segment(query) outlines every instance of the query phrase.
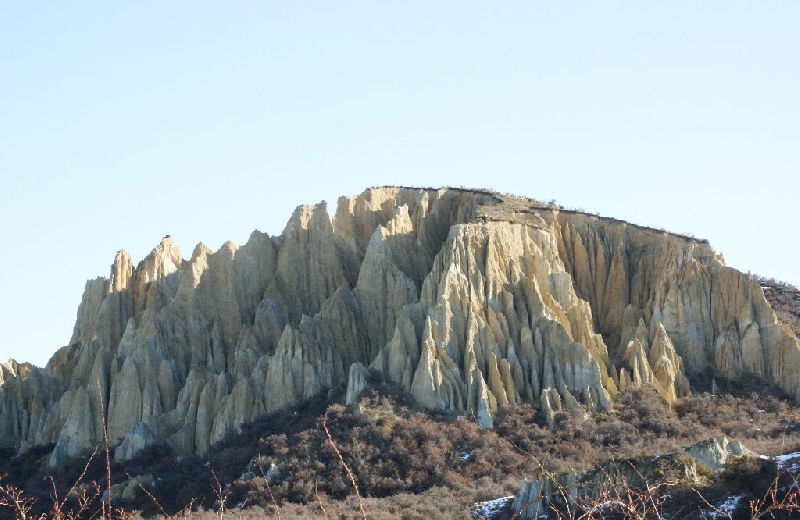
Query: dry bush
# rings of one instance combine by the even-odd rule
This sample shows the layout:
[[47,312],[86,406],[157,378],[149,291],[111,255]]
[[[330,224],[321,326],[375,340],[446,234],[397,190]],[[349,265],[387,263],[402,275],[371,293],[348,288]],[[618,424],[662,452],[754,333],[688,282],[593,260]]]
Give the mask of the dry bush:
[[[460,487],[482,477],[488,477],[494,482],[506,481],[510,473],[520,478],[529,465],[525,457],[506,444],[500,442],[495,432],[482,430],[470,419],[416,409],[394,397],[372,393],[364,398],[356,411],[332,404],[327,411],[327,423],[331,440],[319,426],[296,432],[292,435],[278,434],[265,437],[258,442],[262,466],[279,468],[271,488],[278,502],[311,503],[319,492],[335,500],[343,499],[354,492],[353,480],[363,497],[383,497],[404,493],[421,493],[436,486]],[[233,483],[234,499],[266,506],[266,483],[261,479],[250,478]],[[352,471],[352,479],[344,467],[345,463]]]
[[622,393],[615,402],[613,410],[596,414],[586,421],[582,413],[557,413],[555,431],[547,430],[538,409],[526,404],[502,411],[494,423],[498,434],[525,452],[535,454],[548,470],[556,471],[563,467],[572,467],[581,472],[610,459],[625,459],[666,453],[708,438],[724,435],[738,439],[754,451],[769,455],[800,449],[800,414],[797,407],[786,400],[767,395],[753,394],[741,397],[727,395],[715,396],[706,393],[687,397],[681,400],[671,409],[652,386],[641,386]]
[[[468,516],[468,504],[518,492],[522,478],[538,475],[540,463],[547,472],[569,467],[582,471],[611,460],[649,457],[722,434],[737,438],[753,450],[770,455],[799,448],[797,408],[782,399],[754,394],[734,396],[697,395],[684,398],[671,409],[652,387],[633,388],[621,394],[611,411],[600,413],[565,412],[557,414],[555,431],[548,430],[538,408],[525,404],[499,412],[493,430],[482,430],[472,418],[422,410],[397,388],[378,384],[378,389],[367,392],[357,407],[345,407],[320,397],[244,425],[242,431],[218,443],[206,457],[178,456],[166,445],[152,446],[127,463],[110,463],[112,485],[128,480],[130,475],[152,474],[156,480],[142,488],[133,502],[113,505],[140,510],[143,516],[193,514],[210,511],[243,518],[251,511],[290,518],[292,514],[336,518],[342,514],[361,516],[354,489],[359,489],[365,516],[374,517],[386,509],[417,500],[414,510],[420,515]],[[46,465],[47,447],[21,455],[14,461],[0,462],[0,474],[10,474],[4,482],[23,490],[44,513],[53,493]],[[74,459],[55,475],[56,495],[66,497],[76,481],[106,482],[108,469],[102,457]],[[720,479],[719,487],[703,490],[711,498],[741,484],[734,473]],[[758,479],[743,477],[759,484],[751,490],[752,497],[765,495],[770,474]],[[76,505],[74,496],[64,507]]]
[[772,307],[780,321],[790,326],[795,335],[800,337],[800,290],[796,287],[784,282],[777,281],[773,278],[768,279],[756,276],[756,279],[760,284],[764,290],[764,296]]

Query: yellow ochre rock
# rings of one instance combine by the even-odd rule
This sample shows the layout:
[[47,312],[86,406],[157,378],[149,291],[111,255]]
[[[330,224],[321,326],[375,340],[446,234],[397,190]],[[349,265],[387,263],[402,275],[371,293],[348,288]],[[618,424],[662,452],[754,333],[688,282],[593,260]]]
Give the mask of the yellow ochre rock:
[[652,384],[670,404],[690,392],[690,376],[712,372],[716,378],[758,377],[800,400],[800,345],[789,329],[778,321],[755,280],[726,266],[706,242],[592,215],[558,209],[535,201],[481,191],[386,187],[339,199],[333,220],[325,203],[298,207],[279,237],[255,231],[241,248],[229,241],[216,252],[199,243],[187,261],[169,235],[137,266],[124,250],[117,254],[108,277],[87,282],[70,343],[55,353],[45,369],[10,361],[0,366],[0,446],[22,449],[55,443],[50,462],[54,465],[101,442],[104,420],[117,460],[126,460],[152,443],[169,442],[180,452],[201,454],[247,421],[338,387],[352,405],[376,372],[403,387],[423,406],[473,416],[483,427],[491,427],[498,409],[527,402],[540,406],[552,426],[557,413],[608,409],[618,393],[633,385]]

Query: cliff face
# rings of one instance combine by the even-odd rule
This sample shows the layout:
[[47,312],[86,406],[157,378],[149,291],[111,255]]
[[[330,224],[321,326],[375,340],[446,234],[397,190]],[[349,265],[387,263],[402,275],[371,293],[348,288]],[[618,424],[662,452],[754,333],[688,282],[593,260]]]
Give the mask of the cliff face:
[[0,369],[0,444],[24,449],[54,443],[53,465],[102,441],[103,413],[117,459],[127,459],[149,443],[168,441],[179,451],[201,453],[243,422],[335,387],[348,385],[347,399],[352,402],[366,383],[369,366],[402,385],[424,406],[472,414],[488,427],[497,408],[525,401],[540,403],[548,416],[563,408],[608,408],[619,390],[649,381],[671,402],[690,391],[686,374],[711,372],[724,379],[752,373],[800,399],[800,349],[797,338],[776,319],[757,282],[723,264],[706,243],[583,214],[554,210],[532,201],[470,191],[381,188],[340,200],[332,222],[324,204],[298,207],[279,238],[254,232],[242,248],[228,242],[214,253],[200,243],[187,261],[168,236],[137,267],[123,250],[116,257],[109,277],[88,281],[70,344],[56,353],[44,370],[11,362]]

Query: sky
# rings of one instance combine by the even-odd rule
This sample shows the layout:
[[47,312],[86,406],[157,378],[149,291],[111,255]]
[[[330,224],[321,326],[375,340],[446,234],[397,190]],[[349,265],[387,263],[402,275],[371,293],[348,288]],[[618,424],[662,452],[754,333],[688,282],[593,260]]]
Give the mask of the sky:
[[0,360],[11,358],[40,365],[69,341],[86,280],[107,275],[117,250],[126,249],[138,263],[169,233],[188,258],[198,241],[216,250],[228,239],[243,245],[254,229],[279,236],[296,205],[327,201],[332,210],[338,198],[381,185],[489,188],[708,239],[732,267],[800,285],[800,247],[796,227],[800,173],[800,1],[715,1],[631,2],[501,2],[204,2],[0,2]]

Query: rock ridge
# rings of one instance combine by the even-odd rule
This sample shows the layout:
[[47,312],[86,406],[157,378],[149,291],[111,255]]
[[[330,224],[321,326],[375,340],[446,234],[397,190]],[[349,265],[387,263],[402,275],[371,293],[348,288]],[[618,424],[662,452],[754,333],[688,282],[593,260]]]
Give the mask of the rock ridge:
[[727,267],[706,242],[486,191],[384,187],[340,199],[332,220],[324,203],[297,207],[280,236],[272,237],[255,230],[243,247],[229,242],[215,252],[200,243],[185,260],[177,243],[168,235],[137,266],[125,250],[116,254],[109,277],[87,281],[70,344],[57,351],[44,369],[10,362],[0,368],[0,445],[22,449],[54,443],[50,462],[54,465],[101,442],[104,417],[117,460],[126,460],[151,443],[166,442],[179,452],[200,454],[246,421],[339,387],[350,403],[356,402],[373,369],[408,390],[422,406],[472,415],[487,428],[498,408],[529,402],[539,404],[550,422],[561,410],[607,410],[617,393],[632,385],[653,384],[670,404],[691,391],[689,377],[710,372],[719,378],[758,377],[800,399],[800,346],[792,331],[777,320],[755,279]]

